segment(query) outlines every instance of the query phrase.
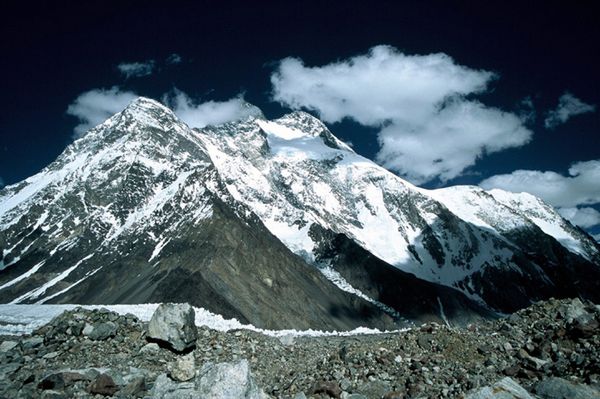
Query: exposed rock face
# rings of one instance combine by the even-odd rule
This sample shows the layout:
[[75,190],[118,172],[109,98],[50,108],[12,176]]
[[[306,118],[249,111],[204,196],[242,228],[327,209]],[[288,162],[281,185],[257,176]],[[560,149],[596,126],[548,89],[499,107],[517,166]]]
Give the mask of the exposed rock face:
[[148,327],[148,338],[154,339],[164,343],[176,351],[182,352],[195,347],[195,341],[197,337],[197,330],[195,326],[195,313],[193,308],[188,304],[176,304],[169,303],[162,304],[157,308],[150,321]]

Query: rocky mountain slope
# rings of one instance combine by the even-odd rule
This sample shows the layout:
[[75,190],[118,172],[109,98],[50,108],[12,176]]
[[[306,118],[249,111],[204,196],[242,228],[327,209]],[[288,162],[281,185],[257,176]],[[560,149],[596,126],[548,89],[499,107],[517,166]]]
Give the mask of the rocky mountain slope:
[[242,321],[269,328],[352,328],[362,324],[386,329],[402,318],[462,322],[519,309],[538,299],[554,296],[579,296],[600,299],[600,246],[537,198],[494,190],[488,192],[468,186],[426,191],[407,182],[353,152],[314,117],[299,111],[270,122],[259,115],[243,121],[191,130],[167,108],[152,100],[140,98],[69,146],[59,158],[35,176],[0,191],[0,302],[114,303],[184,301]]
[[[574,299],[540,302],[505,319],[455,329],[432,322],[407,331],[383,334],[336,337],[312,337],[284,336],[277,338],[246,330],[217,331],[202,327],[192,332],[189,328],[180,328],[169,339],[168,324],[185,323],[185,317],[162,312],[160,317],[153,316],[150,323],[163,323],[165,340],[159,345],[150,340],[149,326],[130,315],[121,315],[104,310],[77,309],[64,313],[29,335],[18,337],[0,337],[0,397],[21,398],[48,397],[125,397],[180,398],[184,397],[229,398],[342,398],[346,399],[395,398],[521,398],[600,398],[600,306]],[[189,349],[183,353],[175,352],[165,345],[172,340],[185,343]]]

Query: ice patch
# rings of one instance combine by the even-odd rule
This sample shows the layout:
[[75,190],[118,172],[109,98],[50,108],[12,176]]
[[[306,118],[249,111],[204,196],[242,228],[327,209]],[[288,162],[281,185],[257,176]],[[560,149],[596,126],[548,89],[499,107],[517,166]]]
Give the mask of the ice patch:
[[[80,306],[87,309],[94,309],[105,308],[123,315],[131,313],[143,321],[149,321],[159,304],[113,305],[86,305],[64,304],[42,304],[38,305],[24,304],[0,304],[0,335],[15,335],[28,334],[51,321],[55,317],[64,312]],[[389,331],[360,327],[350,331],[292,330],[294,329],[274,330],[261,329],[249,324],[243,324],[235,319],[226,319],[203,308],[194,307],[196,316],[195,321],[196,326],[204,326],[215,330],[224,332],[241,329],[249,330],[275,337],[290,336],[310,336],[314,337],[327,336],[347,336],[367,334],[394,333],[409,330],[407,329]]]

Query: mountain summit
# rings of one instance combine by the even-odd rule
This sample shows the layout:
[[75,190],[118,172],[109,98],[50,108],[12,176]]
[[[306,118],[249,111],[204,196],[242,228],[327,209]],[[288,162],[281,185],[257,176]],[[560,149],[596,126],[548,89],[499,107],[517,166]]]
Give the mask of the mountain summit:
[[304,112],[295,112],[269,122],[257,112],[245,120],[192,130],[161,103],[141,97],[70,145],[56,160],[34,176],[0,191],[0,301],[15,303],[97,303],[186,302],[266,328],[348,329],[363,325],[387,329],[402,320],[434,319],[461,322],[516,310],[536,300],[553,296],[582,296],[600,300],[600,247],[592,238],[562,218],[555,210],[534,196],[461,186],[435,190],[420,189],[359,155],[331,133],[321,121]]

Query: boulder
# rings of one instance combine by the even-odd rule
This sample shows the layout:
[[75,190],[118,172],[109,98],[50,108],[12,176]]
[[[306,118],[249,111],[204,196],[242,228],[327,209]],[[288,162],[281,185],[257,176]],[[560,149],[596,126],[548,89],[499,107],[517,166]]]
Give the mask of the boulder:
[[195,313],[193,308],[188,304],[178,304],[166,303],[159,306],[154,313],[148,325],[148,338],[165,344],[171,349],[178,352],[183,352],[195,347],[195,343],[197,336],[197,330],[195,324]]
[[173,380],[183,382],[188,381],[194,378],[196,374],[194,354],[192,353],[178,358],[173,362],[169,366],[169,375]]
[[61,389],[65,387],[70,386],[79,381],[89,380],[89,377],[77,371],[65,370],[49,374],[45,377],[39,382],[38,387],[40,389],[46,390]]
[[235,399],[261,399],[267,397],[263,391],[258,387],[251,375],[249,366],[247,360],[244,359],[237,362],[213,364],[209,363],[205,364],[200,370],[197,385],[200,397],[208,399],[228,398]]
[[8,352],[12,350],[18,346],[18,343],[15,341],[5,341],[0,344],[0,352]]
[[91,394],[98,394],[106,396],[111,396],[115,394],[119,389],[119,388],[114,381],[109,375],[103,373],[100,374],[93,380],[88,389]]
[[479,389],[478,390],[467,395],[465,399],[535,399],[528,392],[515,381],[509,377],[505,377],[491,386],[487,386]]
[[104,322],[96,323],[92,325],[87,324],[83,330],[83,334],[89,337],[90,339],[99,341],[107,339],[116,335],[117,329],[117,325],[109,320],[108,322]]
[[164,399],[183,399],[190,398],[217,399],[221,398],[236,399],[260,399],[267,398],[266,394],[258,387],[250,373],[250,369],[246,360],[242,360],[237,362],[216,364],[212,363],[207,363],[202,367],[194,380],[186,382],[177,382],[170,379],[165,373],[158,376],[150,393],[151,398]]
[[600,399],[600,392],[586,385],[574,383],[558,377],[553,377],[544,380],[536,384],[534,390],[537,395],[544,399]]

